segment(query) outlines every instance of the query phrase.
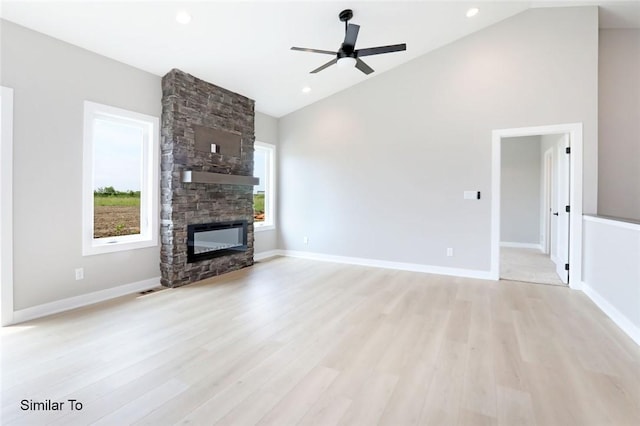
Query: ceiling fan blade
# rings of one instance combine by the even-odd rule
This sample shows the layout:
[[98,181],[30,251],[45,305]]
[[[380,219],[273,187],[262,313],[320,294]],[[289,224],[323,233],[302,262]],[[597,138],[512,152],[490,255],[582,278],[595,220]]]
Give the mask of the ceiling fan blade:
[[353,24],[348,24],[345,36],[344,43],[346,45],[352,46],[353,47],[355,46],[359,30],[359,25]]
[[368,75],[374,72],[374,70],[363,61],[362,60],[358,58],[356,62],[356,63],[355,67],[364,73]]
[[385,46],[376,47],[361,49],[357,50],[356,53],[357,57],[369,56],[374,55],[394,52],[401,51],[406,51],[406,44],[402,43],[404,44],[400,44]]
[[291,47],[291,50],[298,51],[302,51],[316,53],[329,54],[333,55],[337,55],[337,52],[322,50],[307,48],[295,47]]
[[332,65],[336,64],[337,60],[337,58],[336,58],[317,68],[311,71],[310,73],[317,73]]

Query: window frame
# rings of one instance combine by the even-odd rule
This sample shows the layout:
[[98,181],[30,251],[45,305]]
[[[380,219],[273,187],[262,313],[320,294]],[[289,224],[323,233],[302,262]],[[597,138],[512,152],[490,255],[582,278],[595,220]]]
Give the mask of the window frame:
[[[159,222],[159,118],[152,116],[89,101],[84,101],[83,169],[83,203],[82,255],[86,256],[158,246]],[[144,137],[143,141],[141,194],[140,203],[140,234],[98,238],[94,238],[94,156],[93,125],[96,118],[119,124],[133,125],[142,128]]]
[[13,134],[13,89],[0,85],[0,220],[0,325],[4,326],[12,324],[14,319],[13,284],[13,170],[13,149],[14,145]]
[[267,161],[265,173],[266,176],[264,184],[265,188],[265,221],[261,222],[254,222],[254,231],[258,232],[272,230],[276,230],[276,211],[275,207],[276,203],[276,186],[275,182],[276,170],[276,147],[275,145],[258,141],[254,141],[254,150],[264,150],[267,154]]

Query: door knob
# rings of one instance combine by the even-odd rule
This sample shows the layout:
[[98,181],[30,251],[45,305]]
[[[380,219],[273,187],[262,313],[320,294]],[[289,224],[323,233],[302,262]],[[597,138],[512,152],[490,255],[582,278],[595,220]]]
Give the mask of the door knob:
[[554,216],[558,216],[559,215],[558,212],[554,212],[553,214]]

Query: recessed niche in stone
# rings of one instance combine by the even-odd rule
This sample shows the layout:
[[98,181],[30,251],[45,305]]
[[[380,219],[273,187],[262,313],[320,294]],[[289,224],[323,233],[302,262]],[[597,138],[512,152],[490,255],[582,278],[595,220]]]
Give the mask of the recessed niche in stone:
[[197,125],[193,125],[195,140],[195,148],[197,151],[208,152],[212,152],[211,147],[212,143],[217,146],[216,153],[231,157],[241,157],[241,135],[213,128]]

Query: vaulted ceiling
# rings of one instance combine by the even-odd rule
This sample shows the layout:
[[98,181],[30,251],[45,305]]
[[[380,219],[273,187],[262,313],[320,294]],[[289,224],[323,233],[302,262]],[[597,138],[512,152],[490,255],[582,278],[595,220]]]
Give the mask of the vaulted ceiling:
[[[253,1],[84,1],[46,1],[36,2],[3,0],[0,12],[2,18],[160,76],[175,67],[211,82],[254,99],[258,111],[279,117],[388,70],[428,52],[532,7],[596,4],[601,5],[601,26],[616,27],[638,27],[640,23],[640,1],[600,2],[452,1],[338,1],[289,2]],[[344,24],[338,20],[338,13],[347,7],[354,11],[353,23],[361,25],[357,44],[359,48],[407,42],[407,51],[368,57],[367,62],[376,72],[367,76],[354,69],[331,67],[317,74],[308,74],[311,70],[330,60],[330,56],[289,50],[292,45],[336,51],[344,37]],[[181,11],[189,13],[191,20],[187,25],[176,22],[176,14]],[[465,15],[470,7],[479,7],[479,13],[471,19]],[[307,94],[302,91],[305,86],[311,89]]]

